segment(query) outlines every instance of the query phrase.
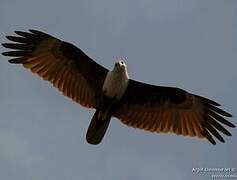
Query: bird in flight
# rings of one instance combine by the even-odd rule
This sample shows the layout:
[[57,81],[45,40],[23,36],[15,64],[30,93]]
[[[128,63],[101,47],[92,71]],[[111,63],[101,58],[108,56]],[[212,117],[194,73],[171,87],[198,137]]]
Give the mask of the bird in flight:
[[116,117],[123,123],[129,126],[146,130],[151,132],[162,133],[173,133],[180,135],[202,138],[206,138],[212,144],[216,144],[215,138],[224,143],[223,134],[231,137],[231,133],[226,129],[226,126],[234,128],[234,124],[223,117],[233,117],[229,113],[219,108],[220,104],[207,98],[192,94],[179,88],[158,86],[144,83],[129,78],[126,63],[121,59],[115,63],[113,70],[109,70],[95,62],[80,49],[70,43],[63,41],[43,32],[36,30],[29,30],[29,32],[15,31],[18,36],[5,36],[9,40],[13,42],[9,43],[3,43],[2,46],[14,50],[1,53],[5,56],[13,57],[8,62],[15,64],[21,64],[25,67],[49,82],[66,96],[85,107],[90,108],[94,108],[96,111],[93,116],[87,131],[86,138],[87,142],[95,145],[100,143],[103,138],[110,123],[111,117]]

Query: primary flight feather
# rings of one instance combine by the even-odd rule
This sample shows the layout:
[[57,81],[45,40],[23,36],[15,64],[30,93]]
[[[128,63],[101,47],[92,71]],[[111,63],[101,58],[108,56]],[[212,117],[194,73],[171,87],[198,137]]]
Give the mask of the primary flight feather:
[[153,132],[174,133],[178,135],[193,136],[209,140],[212,144],[216,144],[214,137],[224,143],[223,134],[231,137],[231,133],[226,129],[226,126],[233,128],[235,125],[223,117],[232,117],[232,115],[222,109],[218,108],[219,104],[209,99],[189,93],[179,88],[158,86],[147,84],[133,80],[129,78],[126,65],[122,59],[116,62],[114,68],[110,71],[94,61],[81,50],[70,43],[62,41],[52,36],[40,31],[34,30],[29,30],[29,32],[15,31],[18,36],[6,36],[6,38],[13,42],[1,44],[6,48],[14,50],[1,53],[6,56],[12,57],[9,62],[15,64],[21,64],[26,68],[39,75],[45,80],[49,81],[65,95],[83,106],[96,109],[96,111],[89,126],[86,137],[88,143],[93,144],[99,144],[103,138],[106,131],[109,125],[111,117],[116,117],[129,126],[146,130]]

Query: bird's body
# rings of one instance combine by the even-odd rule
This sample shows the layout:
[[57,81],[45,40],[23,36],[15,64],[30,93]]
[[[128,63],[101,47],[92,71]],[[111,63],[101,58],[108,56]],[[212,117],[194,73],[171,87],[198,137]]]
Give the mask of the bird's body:
[[7,36],[8,39],[15,43],[2,43],[4,47],[15,50],[15,51],[4,52],[3,55],[13,57],[15,57],[8,62],[16,64],[21,64],[26,68],[37,74],[45,80],[49,81],[65,95],[85,107],[90,108],[94,108],[96,111],[89,126],[86,137],[88,143],[93,144],[99,144],[103,138],[110,123],[111,117],[115,117],[121,120],[126,125],[142,129],[153,132],[162,133],[172,132],[178,135],[193,136],[209,140],[212,144],[216,144],[213,135],[221,142],[225,142],[220,132],[228,136],[232,135],[223,125],[233,128],[236,126],[223,117],[232,117],[232,115],[222,109],[218,108],[219,104],[211,100],[188,92],[179,88],[158,86],[136,81],[129,78],[126,65],[122,60],[116,62],[114,67],[111,71],[98,64],[89,57],[80,49],[69,43],[65,42],[45,33],[35,30],[30,30],[30,32],[14,31],[20,36]]
[[[125,92],[127,88],[129,80],[126,64],[121,60],[117,62],[116,63],[113,70],[109,71],[108,72],[104,81],[102,88],[102,94],[99,98],[98,101],[99,103],[95,113],[92,119],[89,127],[87,133],[87,141],[92,144],[98,144],[102,139],[110,122],[112,115],[116,109],[120,104],[121,99]],[[96,133],[101,132],[98,134]]]
[[110,98],[114,98],[118,100],[120,100],[125,92],[127,88],[129,79],[127,68],[124,62],[120,60],[120,61],[117,62],[113,70],[108,72],[107,75],[103,84],[103,89],[102,87],[103,94]]

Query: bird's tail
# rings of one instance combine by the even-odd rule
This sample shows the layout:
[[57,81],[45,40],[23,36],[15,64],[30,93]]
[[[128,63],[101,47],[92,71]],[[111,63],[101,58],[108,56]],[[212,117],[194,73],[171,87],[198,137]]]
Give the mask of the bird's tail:
[[96,145],[100,143],[103,138],[108,127],[110,122],[111,116],[107,114],[106,115],[105,117],[101,115],[100,111],[96,110],[95,114],[94,114],[87,131],[86,138],[87,142],[91,144]]

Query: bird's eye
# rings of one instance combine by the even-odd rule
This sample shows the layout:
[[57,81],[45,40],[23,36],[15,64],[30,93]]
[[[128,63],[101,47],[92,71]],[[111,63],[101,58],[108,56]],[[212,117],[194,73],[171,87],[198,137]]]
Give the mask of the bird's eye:
[[121,60],[121,64],[124,64],[123,60],[122,62]]

